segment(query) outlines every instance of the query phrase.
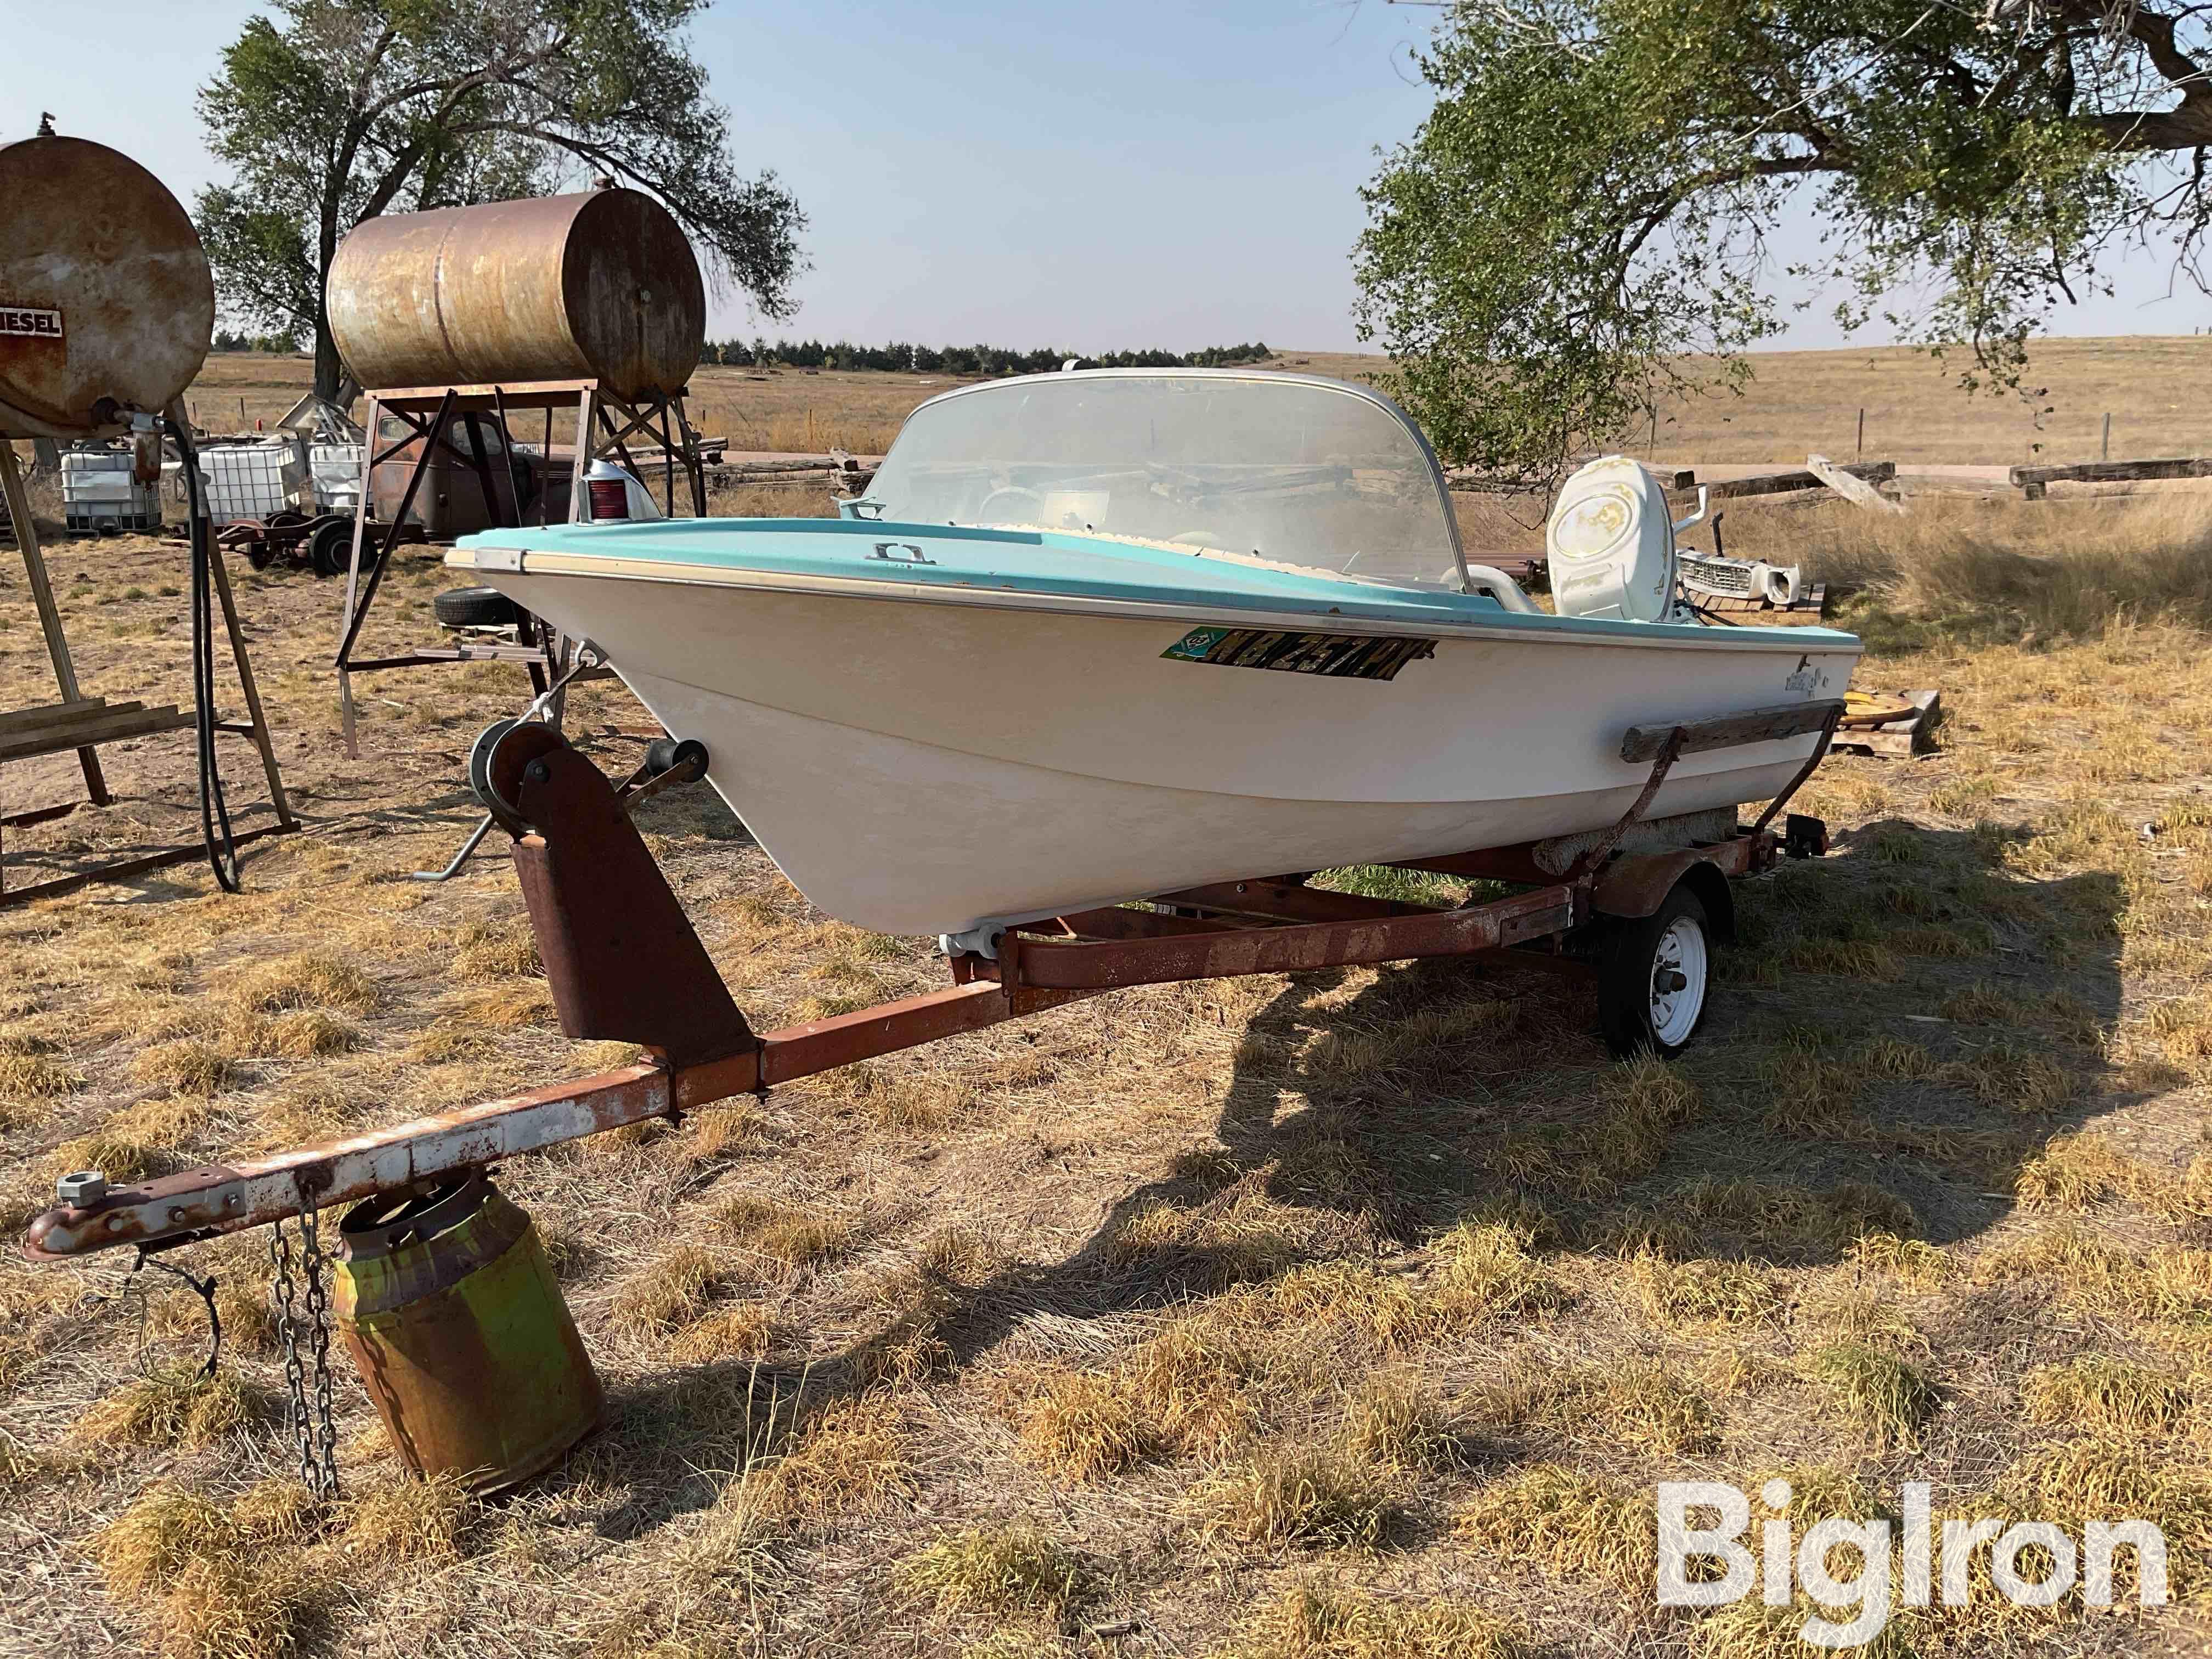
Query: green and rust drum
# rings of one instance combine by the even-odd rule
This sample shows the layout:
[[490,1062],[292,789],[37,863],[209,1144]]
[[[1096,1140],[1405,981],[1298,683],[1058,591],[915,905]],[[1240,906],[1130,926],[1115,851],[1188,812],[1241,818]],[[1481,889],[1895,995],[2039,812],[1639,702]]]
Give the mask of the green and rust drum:
[[341,1332],[402,1458],[418,1474],[456,1474],[479,1493],[508,1487],[550,1467],[597,1424],[605,1403],[602,1391],[528,1215],[495,1190],[482,1174],[474,1174],[428,1188],[383,1195],[356,1206],[343,1219],[335,1298]]

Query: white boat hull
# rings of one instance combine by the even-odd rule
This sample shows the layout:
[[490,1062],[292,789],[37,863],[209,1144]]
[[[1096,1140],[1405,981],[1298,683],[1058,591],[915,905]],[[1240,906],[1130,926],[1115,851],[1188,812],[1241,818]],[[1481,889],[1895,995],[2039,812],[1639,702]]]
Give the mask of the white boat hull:
[[[823,911],[872,931],[925,936],[1060,914],[1212,881],[1430,856],[1586,831],[1630,807],[1650,769],[1618,757],[1626,727],[1841,696],[1858,641],[1825,631],[1653,629],[1651,640],[1346,622],[1343,632],[1435,638],[1435,656],[1407,663],[1392,680],[1324,677],[1164,659],[1185,629],[1203,623],[1315,629],[1318,619],[1092,604],[1069,599],[918,596],[884,583],[817,587],[484,569],[482,576],[562,629],[601,645],[623,679],[670,732],[708,745],[712,782],[793,883]],[[1798,771],[1818,739],[1807,736],[1696,755],[1679,763],[1649,810],[1652,816],[1686,813],[1771,797]]]

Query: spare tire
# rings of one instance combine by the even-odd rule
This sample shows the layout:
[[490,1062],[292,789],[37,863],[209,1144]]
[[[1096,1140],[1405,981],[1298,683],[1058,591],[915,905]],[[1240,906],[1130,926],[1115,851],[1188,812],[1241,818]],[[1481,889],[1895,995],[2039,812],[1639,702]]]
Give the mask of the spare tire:
[[520,627],[527,614],[511,599],[493,587],[478,586],[458,588],[438,594],[434,600],[434,613],[441,625],[449,628]]

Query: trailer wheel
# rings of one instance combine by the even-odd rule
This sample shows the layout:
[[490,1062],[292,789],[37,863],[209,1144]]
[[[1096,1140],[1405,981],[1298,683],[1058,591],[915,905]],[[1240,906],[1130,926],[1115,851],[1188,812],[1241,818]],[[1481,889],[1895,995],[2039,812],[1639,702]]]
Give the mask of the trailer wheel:
[[344,574],[351,562],[352,525],[341,520],[325,524],[313,532],[307,547],[307,561],[318,577],[331,577]]
[[1599,957],[1598,1005],[1601,1031],[1611,1053],[1623,1060],[1644,1052],[1670,1059],[1688,1045],[1703,1018],[1709,986],[1710,934],[1705,908],[1686,884],[1678,883],[1652,915],[1617,921],[1605,940]]

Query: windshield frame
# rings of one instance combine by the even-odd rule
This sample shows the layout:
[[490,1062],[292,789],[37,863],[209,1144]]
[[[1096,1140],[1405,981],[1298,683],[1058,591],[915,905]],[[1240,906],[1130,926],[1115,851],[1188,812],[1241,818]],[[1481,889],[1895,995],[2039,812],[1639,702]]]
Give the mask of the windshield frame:
[[[1291,383],[1347,396],[1366,402],[1395,420],[1413,440],[1426,465],[1447,532],[1460,592],[1474,592],[1461,534],[1445,475],[1435,451],[1419,425],[1393,399],[1367,386],[1325,376],[1237,368],[1115,368],[1066,370],[977,381],[934,395],[909,410],[885,456],[895,451],[909,422],[924,411],[949,400],[1038,383],[1059,383],[1077,380],[1125,379],[1240,380],[1261,383]],[[1298,565],[1299,569],[1317,569],[1322,567]]]

